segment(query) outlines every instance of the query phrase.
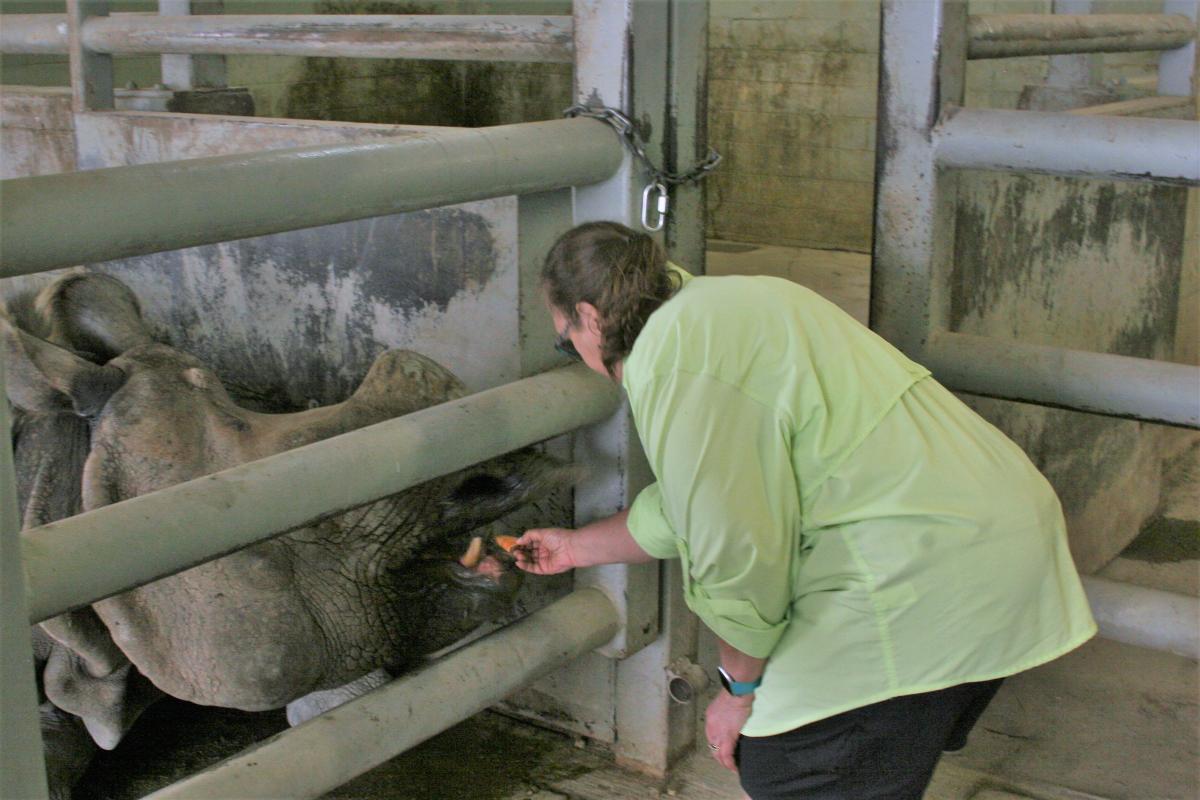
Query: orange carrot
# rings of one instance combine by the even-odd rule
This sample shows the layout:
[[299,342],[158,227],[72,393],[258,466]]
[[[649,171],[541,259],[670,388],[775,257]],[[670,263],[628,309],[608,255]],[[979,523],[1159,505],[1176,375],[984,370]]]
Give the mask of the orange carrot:
[[496,544],[504,550],[511,553],[513,549],[517,544],[519,537],[511,536],[500,535],[493,537]]

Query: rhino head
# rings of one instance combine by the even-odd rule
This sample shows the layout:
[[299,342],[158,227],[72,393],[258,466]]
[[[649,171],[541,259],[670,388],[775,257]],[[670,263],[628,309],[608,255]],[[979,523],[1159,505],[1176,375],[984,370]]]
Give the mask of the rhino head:
[[[82,716],[101,745],[112,746],[132,720],[118,708],[126,699],[99,685],[130,663],[161,692],[192,702],[249,710],[274,709],[311,692],[336,687],[383,666],[395,674],[508,610],[521,578],[505,555],[474,544],[497,519],[570,483],[574,472],[537,451],[527,449],[511,453],[299,529],[47,622],[46,631],[73,656],[46,693]],[[151,339],[130,291],[113,278],[85,273],[55,282],[38,300],[42,336],[21,329],[10,318],[0,317],[0,340],[9,364],[9,398],[23,419],[69,419],[75,428],[55,442],[51,434],[15,451],[27,474],[36,452],[73,451],[55,475],[61,497],[54,508],[40,507],[36,478],[25,479],[22,501],[30,525],[89,510],[463,396],[465,387],[450,371],[418,353],[396,350],[381,353],[357,390],[344,403],[285,414],[263,414],[239,406],[214,372],[197,358]]]

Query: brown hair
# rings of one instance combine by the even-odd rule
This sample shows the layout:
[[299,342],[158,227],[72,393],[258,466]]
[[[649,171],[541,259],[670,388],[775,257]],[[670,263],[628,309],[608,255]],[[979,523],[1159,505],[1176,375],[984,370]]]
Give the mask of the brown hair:
[[577,304],[584,301],[596,307],[601,319],[601,356],[603,364],[611,375],[616,364],[628,355],[649,316],[665,302],[680,285],[679,277],[668,269],[665,253],[651,237],[615,222],[591,222],[573,228],[560,237],[547,255],[542,272],[542,281],[549,303],[561,311],[574,326],[579,320]]

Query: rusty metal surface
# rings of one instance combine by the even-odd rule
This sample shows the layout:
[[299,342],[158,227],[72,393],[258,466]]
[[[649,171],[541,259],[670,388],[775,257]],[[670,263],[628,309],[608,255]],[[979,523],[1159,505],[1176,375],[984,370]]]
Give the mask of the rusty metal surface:
[[[127,54],[150,53],[237,55],[277,55],[370,58],[395,58],[569,63],[573,62],[572,19],[565,16],[501,15],[220,15],[166,16],[131,14],[91,20],[83,27],[83,42],[94,52]],[[62,34],[63,15],[5,15],[5,27],[12,26],[0,39],[4,52],[67,52],[67,39]]]
[[971,15],[968,20],[968,58],[974,59],[1099,52],[1121,52],[1151,50],[1169,50],[1182,47],[1196,38],[1195,22],[1183,15],[1145,14],[1095,14],[1089,15],[997,14],[993,15]]

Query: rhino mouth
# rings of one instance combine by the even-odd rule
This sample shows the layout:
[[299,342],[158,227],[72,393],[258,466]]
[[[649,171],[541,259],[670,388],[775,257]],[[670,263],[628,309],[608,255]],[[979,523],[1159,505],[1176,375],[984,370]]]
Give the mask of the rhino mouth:
[[464,588],[505,592],[514,590],[519,584],[521,579],[520,573],[515,569],[515,559],[502,550],[491,551],[482,537],[475,536],[470,541],[465,552],[455,561],[446,562],[447,575],[450,581]]

